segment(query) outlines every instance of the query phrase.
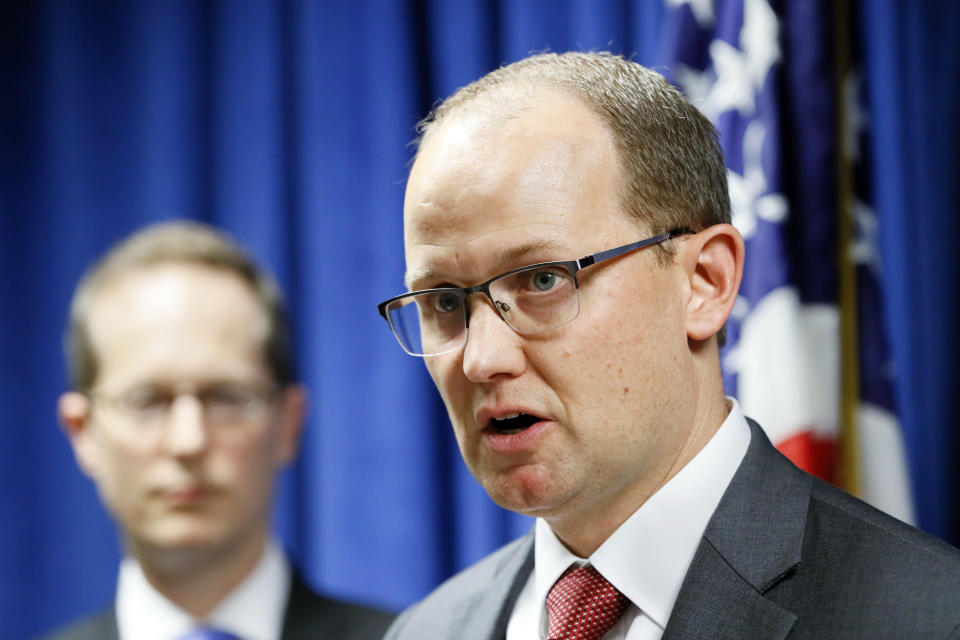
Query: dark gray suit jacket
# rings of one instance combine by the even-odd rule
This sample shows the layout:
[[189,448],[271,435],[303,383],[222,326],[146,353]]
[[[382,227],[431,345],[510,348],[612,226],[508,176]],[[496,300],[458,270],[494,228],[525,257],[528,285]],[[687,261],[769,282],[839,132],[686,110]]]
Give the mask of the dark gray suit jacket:
[[[667,639],[855,639],[960,638],[960,551],[878,511],[847,494],[803,472],[775,450],[761,429],[751,421],[752,438],[746,456],[710,520],[684,581],[662,638]],[[388,640],[473,639],[503,639],[512,608],[533,567],[533,534],[507,545],[442,585],[422,602],[404,612],[387,633]]]
[[[385,612],[359,605],[332,600],[316,594],[295,575],[285,613],[281,640],[312,640],[316,639],[347,640],[380,640],[393,617]],[[115,613],[112,608],[96,615],[86,618],[50,635],[45,636],[44,640],[118,640],[118,631]]]

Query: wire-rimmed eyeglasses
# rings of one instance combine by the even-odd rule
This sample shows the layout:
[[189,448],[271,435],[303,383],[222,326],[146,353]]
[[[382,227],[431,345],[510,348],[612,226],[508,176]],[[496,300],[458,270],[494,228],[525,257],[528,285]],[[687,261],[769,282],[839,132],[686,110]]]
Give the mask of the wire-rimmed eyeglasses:
[[94,403],[104,405],[118,411],[141,428],[151,428],[167,422],[174,405],[181,396],[193,396],[201,407],[204,421],[213,426],[230,426],[254,423],[262,420],[280,393],[276,387],[235,384],[219,384],[187,392],[156,385],[141,385],[116,395],[108,395],[101,392],[92,392],[88,395]]
[[455,351],[465,344],[470,315],[469,295],[482,292],[489,300],[499,315],[513,330],[522,335],[535,335],[563,326],[576,318],[580,312],[577,272],[590,266],[691,232],[686,229],[676,229],[649,238],[610,249],[575,260],[543,262],[509,270],[473,287],[445,287],[414,291],[391,298],[378,304],[378,312],[387,322],[404,351],[412,356],[433,356]]

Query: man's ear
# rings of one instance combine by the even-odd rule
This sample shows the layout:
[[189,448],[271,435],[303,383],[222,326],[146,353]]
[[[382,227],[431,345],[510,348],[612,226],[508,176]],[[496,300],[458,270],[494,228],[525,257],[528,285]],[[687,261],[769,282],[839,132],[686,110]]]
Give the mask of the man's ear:
[[61,394],[58,403],[58,414],[60,423],[69,440],[79,467],[87,475],[92,478],[96,478],[97,460],[97,451],[90,425],[90,415],[91,409],[89,399],[81,393],[73,391]]
[[689,296],[686,309],[686,329],[688,338],[697,341],[703,341],[717,334],[723,327],[735,303],[742,277],[745,251],[742,237],[735,227],[729,224],[717,224],[691,236],[687,236],[678,251],[677,258],[689,280]]
[[308,399],[306,388],[301,385],[295,384],[282,389],[279,401],[277,462],[279,466],[284,466],[292,462],[298,454],[301,435],[307,409]]

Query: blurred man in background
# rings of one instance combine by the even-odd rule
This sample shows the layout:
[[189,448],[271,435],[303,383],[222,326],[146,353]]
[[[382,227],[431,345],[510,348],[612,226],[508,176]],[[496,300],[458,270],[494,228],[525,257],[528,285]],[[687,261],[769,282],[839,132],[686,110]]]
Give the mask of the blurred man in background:
[[454,577],[399,618],[387,637],[415,640],[457,638],[628,640],[661,638],[937,638],[960,633],[960,553],[799,470],[775,450],[758,425],[747,420],[735,400],[724,395],[718,348],[740,286],[745,243],[732,225],[723,156],[711,123],[660,75],[623,58],[601,54],[538,55],[499,69],[455,93],[427,118],[406,189],[404,216],[407,292],[379,305],[405,352],[422,357],[445,403],[463,458],[473,475],[500,506],[538,518],[533,532]]
[[120,568],[114,607],[52,636],[56,638],[118,638],[122,640],[171,640],[177,638],[241,638],[248,640],[307,638],[380,638],[390,618],[386,613],[317,596],[300,579],[271,533],[271,507],[277,473],[296,457],[305,408],[305,390],[296,384],[290,336],[280,291],[272,280],[223,234],[201,224],[181,222],[148,227],[115,247],[82,278],[72,301],[66,344],[71,390],[60,397],[59,416],[81,469],[96,483],[98,493],[122,532],[125,555]]

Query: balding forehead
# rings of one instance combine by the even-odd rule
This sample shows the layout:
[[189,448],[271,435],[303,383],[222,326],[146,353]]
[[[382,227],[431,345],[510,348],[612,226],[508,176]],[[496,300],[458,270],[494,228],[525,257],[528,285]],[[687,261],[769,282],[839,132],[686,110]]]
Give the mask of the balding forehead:
[[603,129],[607,128],[594,108],[584,99],[566,86],[539,79],[512,80],[493,86],[466,99],[456,101],[456,105],[436,120],[421,125],[423,134],[419,142],[418,151],[424,147],[434,132],[453,122],[460,124],[471,122],[477,128],[494,129],[552,104],[567,103],[576,103],[598,118],[597,122]]
[[411,181],[422,165],[420,158],[427,151],[438,154],[449,148],[458,148],[458,153],[481,154],[485,152],[495,152],[508,136],[531,138],[538,137],[547,145],[552,139],[557,144],[580,144],[592,147],[599,142],[615,150],[613,135],[608,126],[584,100],[568,91],[550,86],[523,86],[516,83],[508,83],[482,93],[463,103],[424,132],[411,173]]
[[428,123],[424,127],[424,142],[431,131],[446,123],[459,118],[470,117],[490,125],[498,124],[521,116],[524,112],[548,101],[557,99],[574,100],[589,108],[588,104],[567,87],[553,83],[533,79],[526,81],[512,80],[495,86],[473,95],[465,100],[457,101],[455,106],[436,120]]
[[[501,108],[498,118],[492,114],[497,105],[485,96],[474,101],[476,107],[485,102],[485,109],[460,109],[439,124],[423,142],[410,174],[404,201],[405,239],[408,246],[414,236],[417,242],[428,236],[431,243],[446,243],[449,237],[476,223],[475,216],[504,208],[521,217],[527,205],[548,206],[555,200],[560,201],[584,186],[582,178],[600,163],[618,165],[612,133],[593,111],[579,99],[563,93],[540,89],[538,100],[529,100],[529,92],[519,97],[523,107],[509,112]],[[592,182],[591,187],[605,186],[615,190],[616,177],[610,181]]]

